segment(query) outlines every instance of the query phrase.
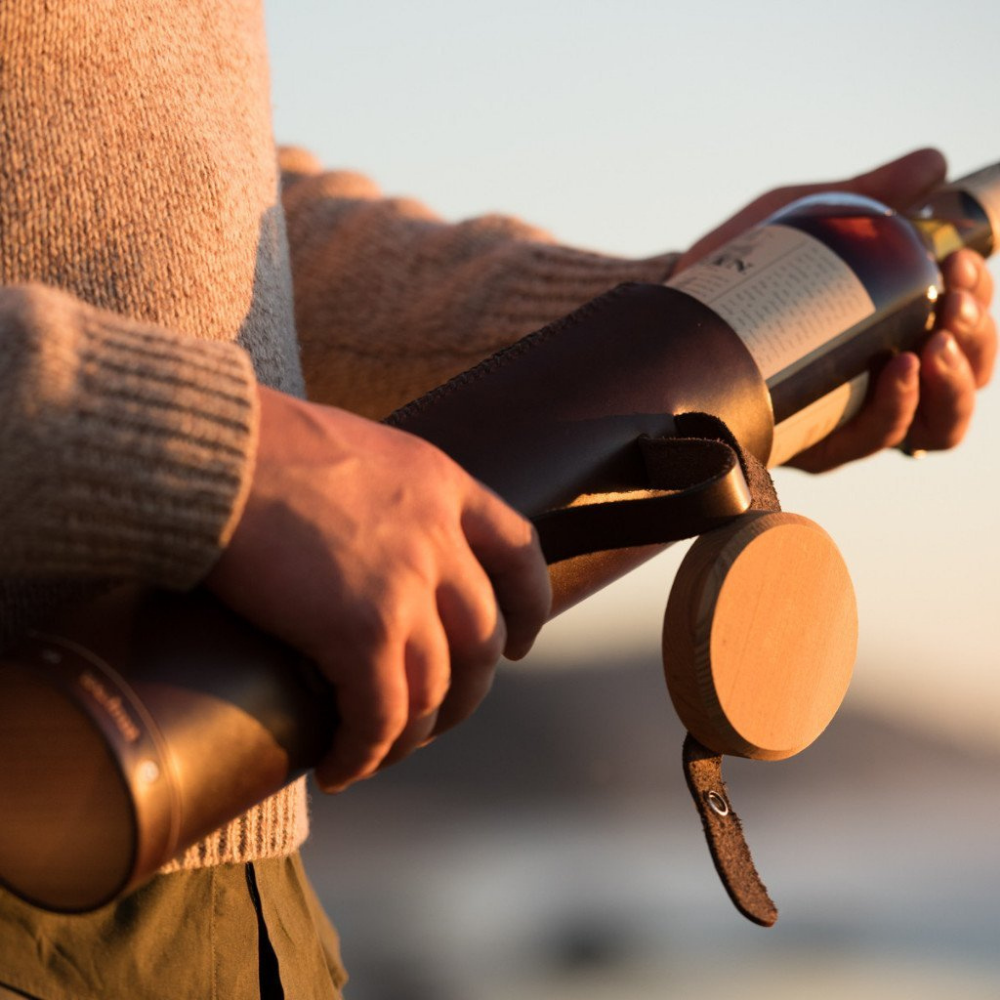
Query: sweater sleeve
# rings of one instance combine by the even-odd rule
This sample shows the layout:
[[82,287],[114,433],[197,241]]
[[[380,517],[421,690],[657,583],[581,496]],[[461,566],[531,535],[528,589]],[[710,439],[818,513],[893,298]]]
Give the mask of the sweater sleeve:
[[27,579],[133,578],[173,588],[190,587],[208,571],[234,529],[249,485],[256,428],[254,378],[248,355],[233,343],[198,341],[157,326],[134,321],[90,306],[57,289],[36,284],[0,288],[0,525],[0,576]]
[[490,354],[624,281],[664,282],[678,257],[676,253],[628,261],[559,245],[546,232],[506,216],[486,216],[448,225],[416,200],[384,198],[373,182],[354,172],[324,171],[310,153],[287,147],[280,154],[295,296],[296,320],[309,398],[378,418]]

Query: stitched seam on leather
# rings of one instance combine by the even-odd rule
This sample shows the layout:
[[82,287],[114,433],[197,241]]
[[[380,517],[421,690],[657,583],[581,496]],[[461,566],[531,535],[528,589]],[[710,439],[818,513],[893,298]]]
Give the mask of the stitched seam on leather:
[[636,283],[625,283],[584,304],[566,316],[528,335],[485,359],[478,364],[395,411],[385,418],[384,423],[395,427],[425,413],[437,404],[472,385],[493,372],[511,363],[529,351],[533,350],[564,332],[568,328],[600,311]]

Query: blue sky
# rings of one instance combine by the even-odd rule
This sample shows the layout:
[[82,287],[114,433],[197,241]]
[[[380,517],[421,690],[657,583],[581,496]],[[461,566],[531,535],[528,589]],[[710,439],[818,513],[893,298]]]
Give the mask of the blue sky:
[[[632,257],[684,247],[755,195],[780,183],[849,175],[917,145],[939,145],[957,174],[1000,159],[1000,5],[993,0],[958,0],[944,9],[923,0],[863,2],[654,3],[637,0],[480,4],[450,0],[348,4],[327,0],[271,0],[268,12],[277,139],[307,146],[329,164],[368,172],[390,193],[417,196],[451,220],[494,210],[519,215],[574,244]],[[994,527],[999,486],[1000,408],[995,388],[983,394],[974,431],[961,450],[916,463],[890,453],[823,478],[783,472],[777,482],[785,507],[818,520],[841,545],[857,586],[862,628],[859,664],[851,697],[1000,747],[1000,681],[994,624],[1000,602],[1000,547]],[[576,651],[631,641],[654,650],[678,549],[549,625],[539,651],[570,662]]]

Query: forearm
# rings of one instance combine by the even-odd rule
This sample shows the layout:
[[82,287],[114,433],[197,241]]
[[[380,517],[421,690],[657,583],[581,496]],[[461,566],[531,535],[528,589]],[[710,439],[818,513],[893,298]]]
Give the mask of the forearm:
[[0,339],[0,576],[6,579],[129,577],[173,587],[188,587],[207,572],[229,534],[248,475],[254,420],[254,380],[244,348],[253,355],[258,379],[291,392],[302,392],[271,132],[262,24],[243,4],[191,4],[165,7],[150,19],[141,4],[122,7],[120,23],[94,17],[86,5],[0,5],[0,32],[5,42],[0,78]]
[[140,323],[88,306],[66,294],[42,285],[0,288],[0,576],[27,579],[131,578],[170,587],[187,588],[206,574],[231,534],[249,482],[256,427],[254,378],[248,357],[234,344],[199,342],[156,326]]
[[295,290],[296,318],[310,398],[379,417],[501,348],[624,281],[664,281],[676,257],[668,254],[642,260],[624,260],[557,245],[547,233],[510,217],[488,216],[448,225],[417,201],[384,198],[369,179],[348,172],[323,172],[313,157],[296,150],[283,150],[281,160]]

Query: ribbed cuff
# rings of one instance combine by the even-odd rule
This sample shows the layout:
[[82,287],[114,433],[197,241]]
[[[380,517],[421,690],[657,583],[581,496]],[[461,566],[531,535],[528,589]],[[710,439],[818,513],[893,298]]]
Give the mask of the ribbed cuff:
[[307,839],[309,828],[307,801],[306,778],[300,778],[211,835],[188,849],[180,856],[161,869],[162,873],[286,856],[295,852]]
[[248,355],[234,344],[205,342],[93,309],[49,288],[4,290],[3,315],[9,323],[13,314],[20,328],[15,360],[18,405],[12,407],[4,438],[10,495],[3,497],[4,519],[10,528],[0,542],[0,557],[9,573],[31,577],[99,577],[136,578],[172,588],[190,588],[207,573],[234,530],[250,483],[257,417],[254,375]]

